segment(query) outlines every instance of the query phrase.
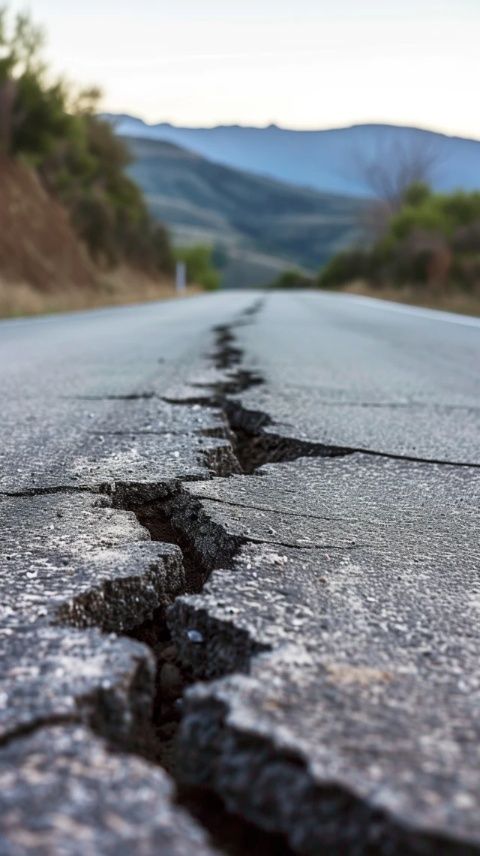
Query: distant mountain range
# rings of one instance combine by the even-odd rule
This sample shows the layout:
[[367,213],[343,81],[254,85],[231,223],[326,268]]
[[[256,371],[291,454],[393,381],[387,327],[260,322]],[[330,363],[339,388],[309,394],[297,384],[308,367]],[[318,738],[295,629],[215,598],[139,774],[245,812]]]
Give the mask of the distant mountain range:
[[314,131],[296,131],[273,126],[262,128],[235,126],[222,126],[210,128],[186,128],[166,124],[148,125],[140,119],[126,115],[106,115],[115,124],[118,134],[125,136],[166,141],[186,148],[216,163],[297,185],[335,194],[364,197],[373,193],[366,175],[366,165],[395,158],[395,153],[427,151],[432,155],[433,165],[429,180],[435,189],[449,191],[457,189],[471,190],[480,188],[480,141],[458,138],[416,128],[370,124],[338,129]]
[[358,236],[364,202],[358,199],[302,188],[215,163],[195,153],[168,142],[146,137],[140,138],[125,136],[133,157],[130,173],[143,190],[153,214],[169,226],[178,244],[207,243],[214,246],[216,262],[222,270],[224,283],[228,286],[259,285],[268,284],[287,268],[295,268],[314,273],[336,251],[352,242]]

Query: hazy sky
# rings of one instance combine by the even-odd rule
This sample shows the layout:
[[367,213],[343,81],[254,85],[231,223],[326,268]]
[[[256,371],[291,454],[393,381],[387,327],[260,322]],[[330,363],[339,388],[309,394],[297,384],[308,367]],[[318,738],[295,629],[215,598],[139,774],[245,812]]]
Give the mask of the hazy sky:
[[180,124],[207,125],[220,123],[265,124],[272,122],[298,128],[319,128],[371,121],[412,124],[480,138],[480,113],[478,109],[478,84],[480,80],[480,0],[266,0],[33,0],[13,3],[16,7],[29,8],[48,33],[48,56],[56,70],[83,84],[97,83],[104,89],[104,109],[138,115],[149,121],[165,120]]

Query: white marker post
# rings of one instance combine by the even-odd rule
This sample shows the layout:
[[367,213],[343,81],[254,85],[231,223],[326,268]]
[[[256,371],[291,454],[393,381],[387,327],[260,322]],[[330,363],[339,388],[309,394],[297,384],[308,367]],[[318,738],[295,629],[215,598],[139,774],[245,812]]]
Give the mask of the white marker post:
[[185,261],[177,261],[176,266],[176,290],[177,294],[182,294],[185,292],[187,283],[187,267]]

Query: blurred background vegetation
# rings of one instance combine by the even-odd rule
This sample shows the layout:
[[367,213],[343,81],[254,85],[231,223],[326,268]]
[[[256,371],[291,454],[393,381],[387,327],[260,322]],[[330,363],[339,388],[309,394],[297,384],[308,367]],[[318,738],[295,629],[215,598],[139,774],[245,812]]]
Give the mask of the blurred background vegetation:
[[465,193],[441,194],[432,192],[426,184],[417,181],[406,189],[399,203],[385,220],[380,233],[370,246],[350,250],[336,255],[321,271],[318,283],[323,288],[341,288],[355,282],[362,282],[381,295],[386,288],[401,291],[406,289],[421,302],[433,303],[459,297],[472,302],[472,308],[480,299],[480,193]]
[[220,284],[220,275],[214,266],[213,261],[213,257],[214,251],[212,247],[198,244],[192,246],[175,248],[175,256],[178,261],[182,261],[186,264],[187,276],[187,282],[199,285],[204,289],[208,291],[213,291],[219,288]]

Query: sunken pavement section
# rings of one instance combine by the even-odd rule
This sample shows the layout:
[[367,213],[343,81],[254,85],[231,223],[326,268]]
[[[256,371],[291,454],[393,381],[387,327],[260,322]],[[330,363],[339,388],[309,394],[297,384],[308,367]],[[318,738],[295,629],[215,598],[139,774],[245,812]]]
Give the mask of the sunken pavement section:
[[[37,462],[19,451],[13,472],[3,467],[0,486],[1,574],[0,637],[4,667],[0,683],[0,853],[12,856],[27,853],[244,853],[256,846],[266,853],[480,854],[480,556],[472,547],[480,496],[480,461],[443,462],[438,447],[424,460],[410,451],[406,432],[400,432],[405,448],[356,449],[348,435],[335,444],[293,429],[298,415],[285,409],[274,422],[272,389],[260,366],[249,365],[245,347],[264,309],[257,300],[249,310],[213,332],[204,357],[178,387],[153,393],[137,390],[121,399],[59,399],[66,423],[77,426],[58,457],[52,422],[51,446],[46,407]],[[90,424],[87,443],[81,425]]]

